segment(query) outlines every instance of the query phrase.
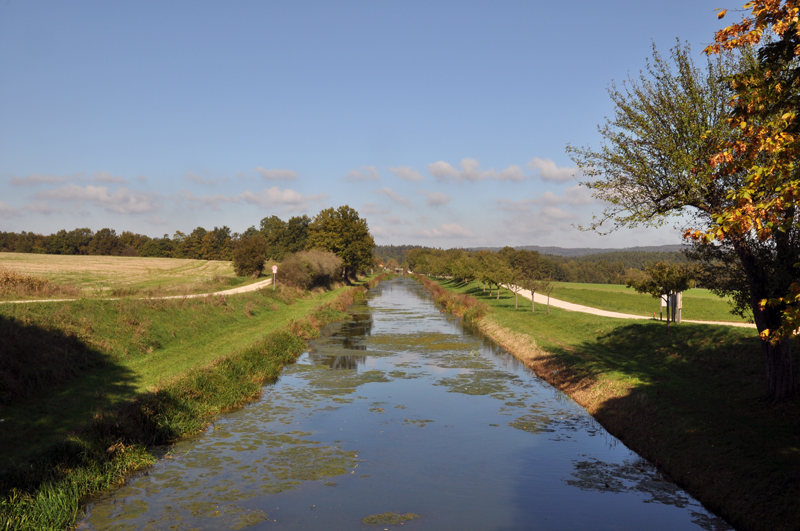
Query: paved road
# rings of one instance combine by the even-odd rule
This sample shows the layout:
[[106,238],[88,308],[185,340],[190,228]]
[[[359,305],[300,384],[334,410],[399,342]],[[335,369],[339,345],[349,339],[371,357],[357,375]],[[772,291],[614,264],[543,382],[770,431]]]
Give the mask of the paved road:
[[[550,297],[550,305],[558,308],[601,316],[614,318],[635,319],[652,319],[652,317],[620,313],[602,310],[559,300]],[[708,321],[691,320],[682,319],[682,323],[691,323],[708,324],[730,326],[748,328],[755,328],[755,324],[749,323]],[[534,304],[547,304],[548,300],[547,296],[536,292]],[[532,293],[528,290],[520,290],[518,294],[530,300]]]
[[[144,298],[161,300],[172,299],[186,299],[220,295],[224,296],[237,294],[255,291],[271,284],[273,279],[269,278],[249,285],[230,289],[212,293],[194,294],[182,295]],[[2,301],[0,301],[0,304],[13,304],[30,303],[53,302],[67,302],[79,300],[80,299],[45,299],[43,300]],[[119,300],[119,298],[108,298],[103,300]]]

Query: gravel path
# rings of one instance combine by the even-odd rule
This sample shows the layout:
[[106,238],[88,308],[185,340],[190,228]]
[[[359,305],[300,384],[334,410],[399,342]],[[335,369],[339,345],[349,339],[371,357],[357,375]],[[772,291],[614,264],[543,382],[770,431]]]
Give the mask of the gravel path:
[[[652,319],[652,317],[620,313],[603,310],[559,300],[551,297],[550,302],[551,306],[567,310],[614,318],[635,319]],[[691,320],[683,319],[681,323],[693,323],[719,325],[747,328],[755,328],[755,324],[750,323],[709,321]],[[547,304],[548,300],[547,296],[542,294],[536,293],[534,303],[539,304]],[[520,290],[519,294],[530,301],[532,293],[528,290]]]
[[[162,300],[171,299],[182,299],[197,298],[220,295],[224,296],[237,294],[255,291],[271,284],[273,279],[269,278],[249,285],[230,289],[212,293],[182,295],[158,297],[153,297],[152,299]],[[65,302],[76,301],[80,299],[46,299],[44,300],[32,300],[10,301],[0,301],[0,304],[14,304],[31,303],[54,302]],[[103,300],[119,300],[119,298],[108,298]]]

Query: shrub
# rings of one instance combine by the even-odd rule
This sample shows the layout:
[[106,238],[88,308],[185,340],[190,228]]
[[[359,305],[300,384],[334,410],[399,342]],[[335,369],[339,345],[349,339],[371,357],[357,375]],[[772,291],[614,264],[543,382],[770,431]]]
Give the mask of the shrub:
[[279,281],[301,289],[308,290],[318,287],[330,288],[336,281],[342,280],[342,259],[333,253],[326,251],[313,250],[311,251],[301,251],[290,256],[283,261],[279,273]]
[[233,266],[236,274],[240,276],[252,275],[257,277],[264,269],[264,265],[266,253],[266,242],[262,237],[256,236],[249,236],[241,239],[236,246],[233,253]]
[[55,284],[42,277],[17,273],[18,272],[0,267],[0,295],[11,296],[78,296],[79,293],[77,289],[69,285],[64,286]]

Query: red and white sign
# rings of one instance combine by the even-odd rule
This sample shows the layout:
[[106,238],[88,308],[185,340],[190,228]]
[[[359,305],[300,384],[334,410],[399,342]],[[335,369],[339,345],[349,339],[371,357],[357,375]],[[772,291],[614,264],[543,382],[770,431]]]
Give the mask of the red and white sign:
[[273,275],[274,274],[276,274],[278,270],[278,269],[277,265],[273,265],[272,268]]

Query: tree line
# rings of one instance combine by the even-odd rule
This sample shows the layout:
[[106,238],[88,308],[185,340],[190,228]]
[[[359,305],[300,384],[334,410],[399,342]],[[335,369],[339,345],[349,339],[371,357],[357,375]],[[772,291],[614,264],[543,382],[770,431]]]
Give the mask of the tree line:
[[373,251],[374,243],[365,219],[360,218],[355,210],[346,205],[320,211],[313,219],[305,215],[292,217],[285,221],[274,215],[262,219],[258,227],[252,226],[241,233],[232,232],[228,226],[214,227],[211,231],[198,226],[189,235],[177,230],[171,238],[168,234],[155,238],[127,231],[117,234],[114,229],[104,228],[94,232],[87,228],[77,228],[71,231],[61,230],[54,234],[44,235],[31,232],[0,232],[0,252],[11,252],[72,255],[90,255],[179,258],[233,261],[237,250],[244,246],[255,246],[262,250],[256,261],[269,259],[280,261],[292,254],[313,249],[331,252],[341,258],[345,274],[350,278],[358,271],[369,269],[374,265]]
[[[542,254],[537,251],[504,247],[498,253],[505,257],[512,256],[527,257],[525,261],[532,264],[541,277],[563,282],[595,283],[602,284],[624,284],[630,279],[640,279],[646,276],[645,268],[649,265],[658,262],[669,264],[685,264],[689,259],[679,252],[621,251],[566,258],[561,256]],[[424,256],[424,267],[436,275],[453,276],[447,265],[454,257],[467,256],[476,256],[480,253],[491,253],[490,249],[478,251],[462,249],[445,250],[427,247],[401,246],[388,246],[376,246],[375,253],[376,259],[390,269],[404,265],[415,271],[421,256]]]

